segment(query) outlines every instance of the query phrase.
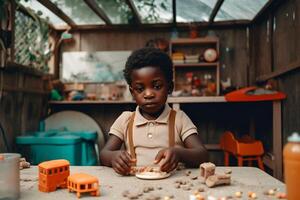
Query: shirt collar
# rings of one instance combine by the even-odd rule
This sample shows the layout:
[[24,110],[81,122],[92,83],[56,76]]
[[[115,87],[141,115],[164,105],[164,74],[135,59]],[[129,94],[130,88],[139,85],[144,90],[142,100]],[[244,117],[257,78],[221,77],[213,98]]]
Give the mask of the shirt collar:
[[171,110],[170,106],[167,104],[165,104],[165,107],[163,111],[157,119],[153,120],[149,120],[143,117],[139,110],[139,106],[136,107],[135,116],[135,125],[138,126],[143,125],[149,122],[149,121],[153,121],[159,123],[163,123],[167,124],[168,120],[168,117]]

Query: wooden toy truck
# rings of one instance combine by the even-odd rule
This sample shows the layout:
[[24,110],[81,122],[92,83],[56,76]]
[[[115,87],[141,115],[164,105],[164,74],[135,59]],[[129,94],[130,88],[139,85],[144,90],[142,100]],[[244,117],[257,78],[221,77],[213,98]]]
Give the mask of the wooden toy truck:
[[80,198],[82,192],[83,193],[90,193],[90,195],[95,196],[100,196],[99,185],[98,179],[95,177],[87,174],[81,173],[76,173],[78,174],[73,174],[68,177],[67,187],[68,187],[69,192],[75,192],[77,193],[77,197]]
[[70,173],[70,165],[69,161],[61,159],[62,160],[55,160],[43,162],[38,165],[39,171],[39,186],[38,184],[39,191],[46,192],[50,192],[54,191],[58,188],[66,188],[67,186],[67,179]]

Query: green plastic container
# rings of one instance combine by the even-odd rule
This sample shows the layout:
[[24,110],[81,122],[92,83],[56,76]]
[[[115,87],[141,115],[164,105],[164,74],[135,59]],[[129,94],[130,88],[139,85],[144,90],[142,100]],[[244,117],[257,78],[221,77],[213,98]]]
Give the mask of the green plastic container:
[[79,165],[86,166],[97,165],[97,157],[95,148],[95,144],[97,137],[97,132],[83,131],[78,132],[68,131],[62,131],[52,130],[50,131],[44,131],[31,133],[31,136],[20,136],[16,138],[16,142],[18,147],[19,154],[20,153],[33,164],[36,165],[44,161],[56,159],[67,159],[71,165]]

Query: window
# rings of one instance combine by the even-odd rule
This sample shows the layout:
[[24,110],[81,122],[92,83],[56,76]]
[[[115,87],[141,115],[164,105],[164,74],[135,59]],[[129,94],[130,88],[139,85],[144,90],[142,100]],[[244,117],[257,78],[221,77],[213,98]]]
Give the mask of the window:
[[52,174],[52,170],[50,168],[48,172],[49,172],[49,176],[50,175]]
[[63,172],[63,168],[61,166],[60,171],[61,172]]
[[[44,72],[49,72],[48,62],[50,58],[51,54],[50,46],[49,41],[49,27],[46,21],[36,17],[35,18],[28,14],[27,13],[16,10],[15,19],[15,62],[23,65],[33,67]],[[25,35],[24,30],[27,30]]]
[[68,170],[68,166],[66,166],[65,169],[66,172]]
[[57,168],[55,168],[54,171],[55,175],[58,171]]
[[92,188],[92,184],[88,184],[88,189],[91,189]]

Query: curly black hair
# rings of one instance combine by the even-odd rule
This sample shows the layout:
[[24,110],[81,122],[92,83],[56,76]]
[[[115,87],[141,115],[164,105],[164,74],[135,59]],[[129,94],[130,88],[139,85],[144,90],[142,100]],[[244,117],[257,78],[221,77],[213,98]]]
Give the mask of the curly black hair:
[[173,84],[173,65],[172,61],[169,56],[169,55],[160,50],[156,48],[148,47],[146,47],[133,51],[131,55],[129,56],[125,65],[125,69],[123,70],[123,74],[128,84],[131,85],[132,80],[131,79],[131,74],[133,70],[138,69],[149,66],[157,67],[161,69],[168,83]]

